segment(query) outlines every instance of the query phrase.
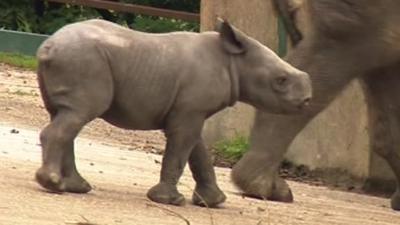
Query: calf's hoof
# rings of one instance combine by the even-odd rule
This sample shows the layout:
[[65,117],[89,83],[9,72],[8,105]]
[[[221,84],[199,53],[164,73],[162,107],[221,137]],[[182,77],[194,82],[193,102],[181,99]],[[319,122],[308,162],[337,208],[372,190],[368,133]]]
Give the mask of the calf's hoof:
[[77,193],[86,193],[92,190],[92,188],[90,184],[78,174],[67,177],[66,176],[63,180],[65,184],[65,190],[66,192]]
[[48,190],[55,192],[64,192],[65,190],[65,184],[62,180],[62,179],[61,175],[55,172],[48,171],[42,167],[38,170],[37,171],[35,176],[36,180],[40,185]]
[[391,200],[391,207],[393,210],[397,210],[400,211],[400,189],[398,188],[396,192],[392,195]]
[[180,206],[184,205],[185,203],[185,199],[183,195],[179,193],[175,185],[173,185],[165,183],[160,182],[160,183],[151,188],[147,193],[147,197],[151,200],[158,203],[175,205]]
[[196,186],[195,190],[192,197],[192,200],[195,205],[197,205],[205,207],[215,207],[224,202],[225,202],[226,198],[225,194],[224,194],[216,185],[211,187],[207,186]]
[[70,177],[64,177],[60,174],[52,171],[47,170],[42,167],[36,173],[36,179],[39,184],[43,187],[51,191],[56,192],[64,192],[81,193],[85,193],[89,192],[92,188],[88,182],[84,179],[77,173],[73,173]]

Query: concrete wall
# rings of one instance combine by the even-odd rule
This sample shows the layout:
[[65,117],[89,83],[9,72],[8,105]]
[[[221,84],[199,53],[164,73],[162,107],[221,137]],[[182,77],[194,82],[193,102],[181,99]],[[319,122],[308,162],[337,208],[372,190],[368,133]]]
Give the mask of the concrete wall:
[[[246,1],[240,0],[202,0],[201,7],[201,30],[204,31],[214,29],[217,16],[226,19],[240,29],[258,40],[272,49],[276,50],[278,41],[276,33],[277,31],[277,21],[272,9],[271,1],[250,0]],[[211,145],[217,141],[234,136],[237,134],[248,135],[254,119],[254,109],[250,106],[239,103],[233,107],[229,108],[217,114],[208,120],[204,129],[203,136],[207,144]]]
[[[346,171],[351,175],[360,178],[393,179],[393,175],[384,161],[370,151],[368,132],[367,110],[365,99],[360,82],[356,80],[351,83],[326,110],[315,118],[299,135],[289,149],[287,159],[296,164],[303,164],[313,169],[340,169]],[[274,50],[277,48],[277,22],[270,1],[260,0],[202,0],[201,19],[202,30],[209,30],[213,29],[217,15],[228,20],[249,35],[257,39]],[[249,135],[254,116],[254,110],[249,106],[239,104],[235,107],[223,111],[212,117],[206,124],[204,134],[205,140],[210,145],[221,139],[231,137],[236,133]]]

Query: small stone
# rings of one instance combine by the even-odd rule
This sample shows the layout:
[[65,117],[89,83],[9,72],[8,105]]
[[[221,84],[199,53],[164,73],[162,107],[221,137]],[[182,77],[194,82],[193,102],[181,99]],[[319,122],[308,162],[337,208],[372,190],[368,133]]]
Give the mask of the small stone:
[[10,133],[14,134],[18,134],[20,132],[16,129],[12,129],[11,128]]
[[261,207],[257,207],[257,211],[262,212],[266,211],[266,209]]

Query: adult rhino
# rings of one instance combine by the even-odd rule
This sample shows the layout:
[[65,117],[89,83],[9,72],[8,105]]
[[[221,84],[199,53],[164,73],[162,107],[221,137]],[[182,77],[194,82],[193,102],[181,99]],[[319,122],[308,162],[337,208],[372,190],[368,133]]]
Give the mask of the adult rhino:
[[[278,116],[268,115],[260,111],[256,115],[255,124],[251,138],[251,149],[235,166],[232,173],[233,181],[247,194],[256,197],[289,202],[293,200],[292,194],[288,185],[278,174],[279,165],[292,141],[308,122],[326,107],[343,89],[352,79],[359,77],[365,81],[370,105],[369,115],[371,123],[371,137],[373,149],[388,162],[397,179],[397,190],[391,198],[391,207],[396,210],[400,210],[400,156],[396,152],[400,145],[400,4],[399,0],[388,0],[382,1],[366,0],[273,0],[279,13],[282,17],[294,46],[286,58],[289,63],[310,74],[313,84],[314,99],[303,115],[289,116]],[[299,29],[297,21],[302,21],[304,30]]]
[[167,144],[162,163],[160,182],[149,190],[147,195],[151,200],[162,203],[180,205],[185,202],[183,195],[179,193],[176,186],[188,160],[196,185],[192,200],[195,204],[213,207],[224,201],[226,197],[217,185],[214,170],[208,153],[201,138],[201,132],[205,119],[217,112],[240,101],[250,104],[262,110],[279,113],[299,113],[311,98],[311,84],[307,74],[294,68],[282,60],[269,49],[232,26],[228,22],[219,21],[217,32],[194,33],[188,32],[178,32],[163,34],[151,34],[133,31],[112,23],[100,20],[90,20],[65,26],[45,41],[38,50],[37,57],[39,61],[38,78],[42,98],[51,117],[51,123],[42,130],[40,137],[42,146],[43,158],[42,167],[36,172],[36,178],[40,185],[52,191],[85,193],[91,190],[89,183],[82,178],[75,165],[73,141],[84,125],[97,117],[101,118],[116,126],[127,129],[138,129],[142,130],[163,129],[167,138]]

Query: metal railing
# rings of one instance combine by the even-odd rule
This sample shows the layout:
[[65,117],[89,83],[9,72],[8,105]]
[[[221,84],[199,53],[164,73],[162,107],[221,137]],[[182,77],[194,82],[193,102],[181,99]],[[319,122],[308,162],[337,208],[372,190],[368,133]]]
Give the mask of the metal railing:
[[62,3],[74,5],[78,5],[90,7],[94,8],[111,10],[121,12],[135,13],[140,14],[153,16],[157,16],[169,18],[178,19],[186,21],[191,21],[196,22],[200,21],[200,15],[196,13],[192,13],[188,12],[173,10],[157,8],[153,7],[127,3],[109,1],[99,0],[46,0],[52,2]]

